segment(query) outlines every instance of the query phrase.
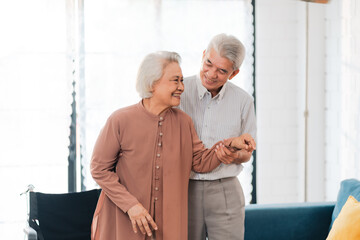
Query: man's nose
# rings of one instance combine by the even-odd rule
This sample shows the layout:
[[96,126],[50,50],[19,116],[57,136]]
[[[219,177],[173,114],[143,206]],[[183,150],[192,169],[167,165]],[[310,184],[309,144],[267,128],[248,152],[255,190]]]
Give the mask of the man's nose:
[[209,78],[214,79],[216,79],[217,75],[216,69],[212,68],[211,67],[208,71],[208,74]]

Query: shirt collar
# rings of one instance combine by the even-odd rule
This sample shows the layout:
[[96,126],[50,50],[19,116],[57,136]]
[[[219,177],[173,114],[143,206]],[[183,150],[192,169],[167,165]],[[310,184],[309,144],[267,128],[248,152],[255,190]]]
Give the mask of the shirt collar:
[[[202,100],[206,93],[212,94],[202,85],[202,84],[199,73],[198,75],[197,73],[196,78],[196,82],[198,93],[199,99]],[[219,93],[213,98],[216,99],[218,101],[222,100],[222,99],[224,95],[226,90],[227,82],[223,85],[223,86]]]

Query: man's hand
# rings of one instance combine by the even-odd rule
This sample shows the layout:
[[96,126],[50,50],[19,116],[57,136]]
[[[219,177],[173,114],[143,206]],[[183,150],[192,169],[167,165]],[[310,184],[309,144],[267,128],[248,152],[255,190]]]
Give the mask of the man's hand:
[[[239,137],[229,139],[225,140],[225,144],[220,142],[220,144],[216,146],[216,150],[215,151],[217,156],[219,160],[225,164],[235,163],[238,164],[246,162],[251,158],[252,153],[256,148],[256,144],[254,140],[251,136],[250,134],[244,134]],[[228,145],[230,146],[228,146],[224,145],[227,144]]]
[[153,229],[157,231],[158,228],[156,224],[146,209],[139,203],[134,206],[130,208],[127,212],[131,221],[134,233],[137,233],[137,225],[143,235],[147,233],[148,236],[152,236],[152,232],[149,226],[149,223]]
[[252,153],[254,151],[251,150],[249,151],[245,149],[237,150],[231,147],[227,147],[223,144],[220,144],[219,146],[218,144],[215,151],[218,158],[222,163],[227,164],[233,163],[240,164],[246,162],[251,159]]
[[243,134],[239,137],[233,138],[229,145],[231,145],[229,146],[235,148],[238,150],[244,149],[248,151],[252,151],[256,149],[256,145],[255,141],[250,134],[244,133],[246,134]]

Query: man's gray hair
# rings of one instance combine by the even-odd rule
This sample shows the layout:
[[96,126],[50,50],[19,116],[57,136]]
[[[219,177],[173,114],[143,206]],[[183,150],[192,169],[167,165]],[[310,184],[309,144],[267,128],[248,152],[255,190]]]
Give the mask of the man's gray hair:
[[181,64],[181,58],[179,54],[175,52],[161,51],[156,52],[148,54],[143,60],[139,68],[136,81],[136,88],[141,98],[148,98],[152,97],[152,88],[155,82],[159,80],[163,76],[163,71],[168,64],[174,62]]
[[235,37],[231,35],[227,35],[223,33],[217,35],[213,37],[208,46],[205,53],[207,53],[212,49],[213,49],[222,57],[224,57],[230,60],[233,64],[233,70],[235,70],[239,69],[245,57],[245,48],[241,42]]

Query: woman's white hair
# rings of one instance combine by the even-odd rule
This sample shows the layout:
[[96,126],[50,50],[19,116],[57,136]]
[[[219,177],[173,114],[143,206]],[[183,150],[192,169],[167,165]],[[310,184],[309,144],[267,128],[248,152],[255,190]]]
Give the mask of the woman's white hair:
[[141,98],[148,98],[152,97],[152,88],[155,82],[159,80],[163,76],[163,71],[168,64],[174,62],[181,64],[181,58],[179,54],[175,52],[161,51],[156,52],[148,54],[143,60],[139,68],[136,81],[136,88]]
[[213,37],[208,46],[205,53],[207,53],[212,49],[213,49],[222,57],[224,57],[230,60],[233,64],[233,70],[235,70],[239,69],[244,59],[245,55],[245,48],[241,42],[235,37],[231,35],[227,35],[223,33],[217,35]]

